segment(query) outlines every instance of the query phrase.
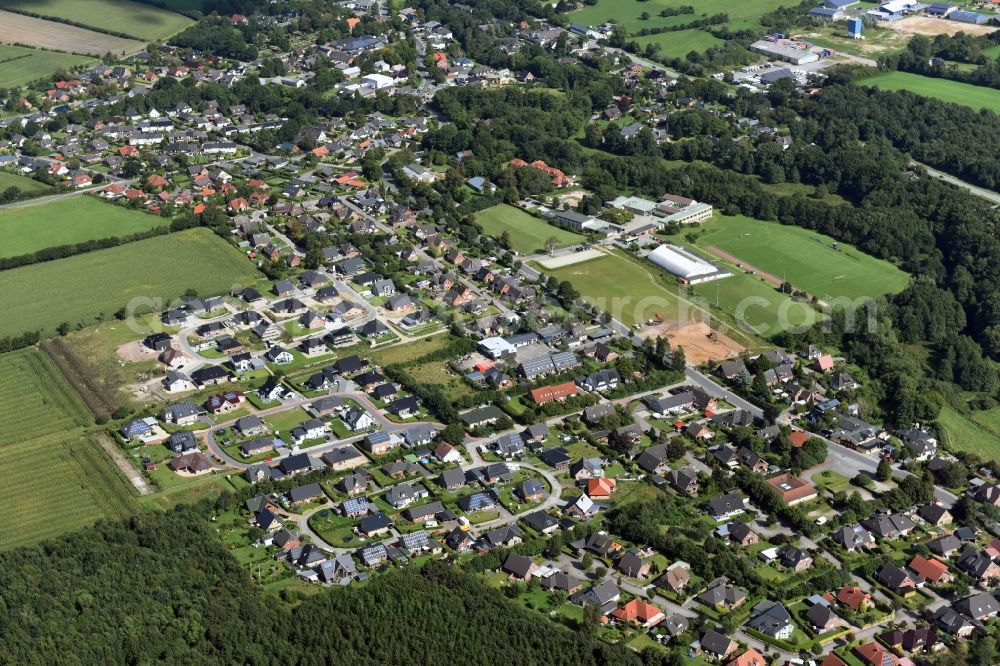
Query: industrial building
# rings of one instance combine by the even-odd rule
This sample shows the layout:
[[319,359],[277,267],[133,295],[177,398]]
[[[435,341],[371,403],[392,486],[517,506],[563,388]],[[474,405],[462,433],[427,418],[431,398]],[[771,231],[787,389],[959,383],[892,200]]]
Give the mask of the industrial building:
[[925,8],[925,5],[909,0],[891,0],[882,4],[877,8],[869,10],[867,14],[874,16],[880,20],[887,21],[896,20]]
[[750,45],[749,49],[754,52],[759,53],[773,59],[782,60],[796,65],[800,65],[814,62],[819,60],[819,55],[811,51],[798,48],[785,44],[764,40],[760,40]]
[[646,257],[653,263],[677,277],[686,284],[697,284],[731,276],[729,272],[713,265],[690,252],[678,246],[667,244],[659,246]]
[[946,3],[933,3],[924,11],[928,16],[944,18],[948,16],[952,13],[958,10],[957,6]]
[[981,25],[986,23],[990,20],[988,15],[962,10],[952,11],[948,16],[948,19],[959,22]]
[[839,20],[845,17],[849,8],[855,5],[859,4],[859,0],[825,0],[823,5],[814,8],[809,11],[809,15],[830,20]]
[[787,78],[795,79],[795,74],[790,68],[780,68],[762,74],[760,78],[761,83],[765,85],[769,85],[779,80]]

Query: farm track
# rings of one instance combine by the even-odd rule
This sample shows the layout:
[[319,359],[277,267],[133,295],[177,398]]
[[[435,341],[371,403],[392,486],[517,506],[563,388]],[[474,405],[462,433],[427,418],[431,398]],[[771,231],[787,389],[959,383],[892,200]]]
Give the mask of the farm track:
[[89,371],[75,353],[67,347],[61,339],[57,338],[40,343],[40,348],[53,362],[68,382],[76,391],[95,418],[103,416],[108,417],[116,408],[116,401],[92,376]]
[[131,483],[142,496],[153,494],[154,490],[139,471],[133,466],[113,440],[103,433],[95,433],[90,438],[101,446]]

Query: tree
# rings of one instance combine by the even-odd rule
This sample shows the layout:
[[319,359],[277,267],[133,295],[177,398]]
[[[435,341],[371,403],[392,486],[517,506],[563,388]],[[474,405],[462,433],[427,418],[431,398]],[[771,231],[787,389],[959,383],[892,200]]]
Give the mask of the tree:
[[589,571],[593,565],[594,559],[591,553],[588,552],[583,555],[581,562],[581,565],[585,571]]
[[879,462],[876,471],[876,478],[880,481],[886,482],[892,478],[892,468],[887,458],[882,458]]
[[441,433],[441,438],[445,441],[457,445],[463,443],[465,438],[465,432],[463,428],[456,423],[450,423]]
[[557,249],[559,245],[559,241],[557,237],[552,236],[545,240],[544,247],[547,253],[551,254]]

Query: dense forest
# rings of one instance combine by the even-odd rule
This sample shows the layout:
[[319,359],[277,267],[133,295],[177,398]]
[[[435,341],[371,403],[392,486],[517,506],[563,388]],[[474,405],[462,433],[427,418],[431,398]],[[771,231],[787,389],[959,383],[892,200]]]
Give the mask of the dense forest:
[[[207,516],[209,505],[178,508],[166,514],[143,514],[123,524],[101,522],[92,528],[41,545],[0,554],[5,583],[0,590],[0,664],[174,663],[197,664],[351,664],[355,666],[402,663],[453,664],[642,664],[639,657],[625,649],[598,643],[589,634],[575,633],[517,605],[473,577],[436,562],[375,577],[366,587],[338,588],[310,596],[293,608],[260,591],[223,547]],[[285,599],[298,601],[294,592]]]

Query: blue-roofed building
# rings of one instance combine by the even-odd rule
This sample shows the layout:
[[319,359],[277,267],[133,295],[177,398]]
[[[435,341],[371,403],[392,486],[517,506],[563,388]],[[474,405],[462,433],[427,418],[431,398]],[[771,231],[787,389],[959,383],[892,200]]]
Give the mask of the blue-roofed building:
[[487,193],[493,189],[492,183],[491,183],[481,176],[476,176],[467,179],[466,184],[476,192],[480,194]]
[[843,12],[839,9],[824,6],[820,7],[813,7],[808,13],[809,16],[816,17],[828,20],[838,20],[844,17]]
[[495,495],[490,492],[481,492],[461,498],[458,502],[460,508],[467,513],[471,513],[492,508],[498,505],[498,501]]
[[925,11],[928,16],[941,17],[946,17],[958,9],[956,6],[948,3],[933,3],[927,7]]
[[951,12],[948,16],[949,19],[959,22],[979,25],[987,23],[989,20],[989,16],[984,14],[962,10],[958,10]]
[[152,432],[152,426],[143,419],[134,419],[127,422],[120,427],[120,432],[125,439],[130,440],[142,437]]
[[341,506],[341,510],[344,515],[348,517],[358,517],[366,515],[372,511],[373,506],[366,497],[355,497],[344,500]]

